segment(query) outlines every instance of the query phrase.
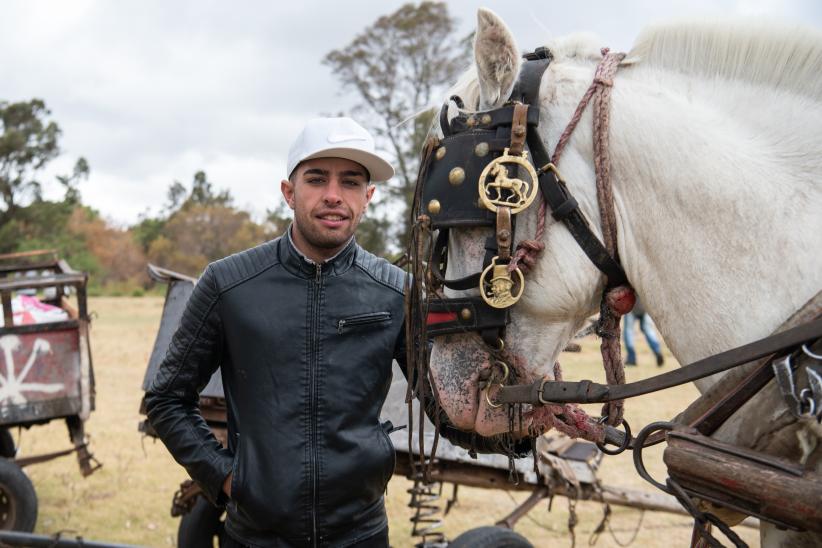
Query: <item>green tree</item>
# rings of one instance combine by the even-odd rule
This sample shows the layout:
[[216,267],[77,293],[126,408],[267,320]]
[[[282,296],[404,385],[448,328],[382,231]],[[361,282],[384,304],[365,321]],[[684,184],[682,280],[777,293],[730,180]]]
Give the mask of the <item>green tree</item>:
[[203,206],[219,206],[230,207],[234,199],[226,188],[216,193],[204,170],[200,170],[194,174],[190,190],[182,183],[176,180],[171,183],[167,191],[167,202],[158,216],[152,216],[147,212],[141,215],[139,221],[131,230],[135,240],[147,254],[153,242],[163,234],[167,223],[178,213],[196,205]]
[[274,237],[284,234],[291,222],[292,218],[291,212],[284,201],[280,201],[274,208],[267,209],[266,219],[267,231],[270,234]]
[[37,172],[59,154],[58,139],[61,132],[56,122],[47,120],[50,113],[41,99],[32,99],[31,101],[14,103],[0,102],[0,121],[2,132],[0,136],[0,197],[3,201],[4,208],[0,215],[0,226],[9,221],[24,200],[40,196],[41,184],[34,178]]
[[[220,205],[227,206],[232,203],[233,198],[227,189],[215,193],[212,183],[208,180],[205,172],[201,170],[195,173],[193,179],[191,192],[186,200],[182,205],[183,209],[193,204],[206,205]],[[173,194],[170,188],[169,197]]]
[[198,275],[208,263],[234,253],[255,246],[270,238],[265,226],[255,223],[247,212],[223,204],[192,204],[174,213],[167,221],[160,236],[151,243],[148,250],[148,257],[151,262],[189,275]]
[[80,157],[75,164],[71,175],[57,175],[56,177],[59,183],[64,187],[65,191],[64,201],[73,204],[81,204],[80,192],[78,186],[81,180],[87,179],[90,171],[89,166],[85,158]]
[[393,225],[400,228],[393,236],[399,240],[394,248],[404,248],[410,229],[409,209],[418,170],[419,154],[435,113],[432,102],[444,94],[446,87],[455,80],[469,59],[470,37],[456,37],[457,20],[449,15],[446,2],[423,2],[419,4],[407,3],[390,15],[382,16],[356,36],[350,44],[327,54],[324,61],[340,79],[345,89],[354,91],[360,100],[356,112],[375,135],[379,144],[392,153],[397,176],[388,186],[389,199],[383,201],[386,210],[397,211],[402,215],[403,223],[378,222],[378,216],[373,216],[371,231],[378,231]]
[[[59,141],[61,130],[55,121],[48,119],[51,113],[42,99],[33,99],[26,102],[11,103],[0,100],[0,176],[0,228],[13,219],[21,207],[41,200],[41,183],[37,180],[37,176],[47,163],[60,154]],[[89,166],[85,159],[79,157],[71,175],[57,177],[59,183],[66,188],[66,202],[79,203],[79,191],[77,187],[80,180],[88,176]]]
[[161,266],[192,275],[198,275],[209,262],[257,245],[278,234],[287,226],[287,220],[281,208],[269,211],[267,220],[261,224],[254,221],[248,213],[234,206],[232,194],[227,190],[216,190],[204,171],[198,171],[194,175],[189,191],[180,181],[174,181],[168,189],[167,202],[160,214],[155,217],[144,215],[140,222],[132,228],[133,237],[140,245],[150,261]]
[[175,180],[169,187],[167,194],[167,204],[166,209],[172,212],[177,210],[183,204],[186,199],[188,192],[185,186],[180,182]]

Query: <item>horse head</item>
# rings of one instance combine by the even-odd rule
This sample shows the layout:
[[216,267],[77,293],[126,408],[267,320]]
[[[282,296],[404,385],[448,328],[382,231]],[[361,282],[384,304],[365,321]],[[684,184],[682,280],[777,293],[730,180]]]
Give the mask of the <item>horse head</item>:
[[[588,317],[597,310],[604,282],[603,276],[585,255],[568,230],[558,225],[548,214],[543,239],[545,247],[542,256],[526,276],[521,300],[510,309],[510,322],[505,329],[502,351],[493,348],[477,333],[456,333],[435,337],[430,360],[431,375],[440,404],[456,427],[487,436],[509,432],[509,417],[503,408],[496,406],[493,400],[494,386],[505,375],[501,361],[519,384],[544,378],[554,379],[556,358]],[[518,47],[506,25],[491,11],[483,9],[479,11],[474,48],[474,67],[452,91],[464,100],[463,113],[492,111],[506,104],[517,81],[522,62]],[[591,79],[600,55],[595,48],[583,49],[579,38],[551,47],[552,60],[542,75],[537,106],[540,110],[538,132],[545,143],[555,142]],[[445,279],[469,277],[483,265],[487,239],[494,236],[494,228],[454,228],[449,230]],[[567,181],[596,234],[599,228],[590,146],[582,145],[567,151],[561,168],[573,177]],[[518,240],[534,238],[540,210],[538,200],[517,215],[515,235]],[[446,286],[442,293],[447,298],[475,296],[479,289],[450,289]],[[533,414],[526,413],[523,429],[546,426],[536,424]],[[504,168],[493,164],[489,173],[508,178]],[[580,127],[579,132],[590,136],[590,132]],[[537,181],[525,181],[535,187]],[[499,184],[491,193],[501,190]],[[585,140],[580,136],[574,144]]]
[[[430,226],[438,231],[430,258],[428,327],[433,339],[428,375],[439,404],[455,427],[487,437],[511,432],[523,436],[552,427],[562,429],[572,409],[549,405],[527,409],[518,417],[495,399],[500,385],[558,380],[557,357],[588,317],[599,310],[604,289],[616,285],[574,235],[560,210],[569,202],[553,200],[542,224],[538,200],[520,211],[509,208],[514,221],[486,199],[498,189],[512,192],[510,169],[495,169],[496,185],[476,184],[477,166],[491,149],[498,158],[507,156],[498,143],[517,150],[516,125],[527,125],[532,167],[562,179],[565,198],[572,195],[595,240],[612,239],[623,276],[638,293],[678,362],[688,363],[770,335],[819,293],[820,249],[822,193],[817,177],[822,171],[822,133],[822,37],[816,32],[761,23],[675,24],[646,30],[623,60],[615,78],[601,76],[607,55],[591,37],[579,35],[551,42],[541,53],[545,65],[534,82],[506,25],[489,10],[479,10],[472,69],[457,83],[433,133],[440,139],[424,166],[422,180],[445,180],[442,203],[423,186],[417,211],[430,216]],[[780,454],[783,449],[767,426],[786,413],[773,386],[755,397],[714,433],[715,439]],[[602,222],[596,181],[604,163],[593,127],[600,119],[586,109],[572,134],[565,131],[592,84],[611,89],[609,166],[613,189],[614,226]],[[513,242],[542,252],[523,261],[529,270],[522,279],[498,251],[508,246],[509,226],[514,228]],[[535,158],[535,145],[548,151],[565,150],[556,165]],[[510,99],[532,97],[527,116]],[[533,184],[526,166],[520,163],[516,177]],[[492,134],[500,119],[507,122],[508,132]],[[816,450],[812,466],[822,471],[822,460]],[[524,81],[531,82],[532,94],[521,94]],[[718,379],[714,376],[702,380],[702,389]],[[538,122],[529,116],[533,106],[539,109]],[[803,426],[796,422],[784,439]],[[478,296],[491,307],[476,307]],[[455,195],[464,199],[454,207]]]

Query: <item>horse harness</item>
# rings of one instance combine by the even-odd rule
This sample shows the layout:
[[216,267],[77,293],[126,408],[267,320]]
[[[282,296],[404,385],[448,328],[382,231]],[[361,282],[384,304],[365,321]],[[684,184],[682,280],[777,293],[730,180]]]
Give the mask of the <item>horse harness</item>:
[[[539,191],[555,220],[562,222],[594,265],[606,276],[605,292],[621,286],[630,287],[612,244],[610,253],[593,231],[557,170],[538,133],[540,111],[537,105],[541,78],[553,58],[548,50],[542,47],[525,56],[519,79],[505,105],[488,111],[460,113],[449,121],[448,108],[452,101],[461,111],[465,105],[456,95],[442,106],[439,117],[443,139],[431,139],[425,146],[414,201],[415,227],[427,234],[437,231],[436,239],[427,245],[418,237],[410,255],[415,278],[407,312],[409,335],[424,338],[477,331],[493,355],[502,349],[506,326],[510,321],[510,307],[520,299],[526,279],[513,258],[517,215],[532,205]],[[759,360],[758,366],[685,429],[681,425],[653,423],[633,438],[626,422],[625,433],[606,425],[605,442],[619,446],[616,451],[599,448],[610,455],[632,448],[639,475],[678,498],[705,531],[698,532],[711,546],[719,545],[704,526],[713,522],[738,546],[745,545],[716,517],[695,507],[689,497],[698,496],[788,527],[797,527],[745,505],[736,506],[726,498],[716,498],[669,478],[665,486],[654,481],[646,472],[641,457],[642,448],[669,438],[678,443],[693,443],[738,456],[741,452],[704,437],[712,434],[723,422],[774,378],[793,416],[822,422],[822,318],[819,313],[821,299],[819,294],[802,309],[812,311],[806,321],[767,338],[706,358],[674,371],[629,384],[598,384],[590,381],[568,382],[541,380],[529,385],[501,385],[494,406],[508,405],[510,418],[513,405],[610,402],[673,387]],[[460,279],[445,279],[450,228],[492,227],[495,233],[486,240],[482,269]],[[479,289],[479,296],[447,298],[441,293],[443,287],[455,290]],[[749,459],[788,470],[786,466],[758,453]],[[797,389],[798,363],[803,361],[807,388]],[[418,357],[427,369],[427,345],[418,344]],[[816,523],[818,516],[812,515],[800,527]]]
[[[448,101],[441,110],[439,119],[444,138],[430,145],[423,160],[417,190],[420,194],[415,210],[427,216],[432,230],[438,231],[429,266],[428,289],[436,293],[443,287],[455,290],[479,289],[479,297],[447,298],[441,295],[429,301],[426,322],[428,336],[435,336],[476,331],[491,348],[499,348],[510,319],[509,309],[523,294],[525,279],[520,269],[512,260],[516,229],[516,215],[531,206],[540,191],[555,220],[564,223],[587,256],[607,278],[606,288],[627,284],[627,278],[621,266],[592,231],[575,198],[571,195],[547,151],[537,130],[540,120],[540,111],[537,105],[541,78],[551,61],[550,51],[539,47],[534,53],[526,55],[519,79],[508,101],[501,107],[484,112],[462,113],[448,121]],[[470,228],[494,227],[494,234],[485,241],[485,257],[480,271],[458,279],[446,279],[449,231],[453,228]],[[450,99],[461,109],[465,105],[457,96]]]
[[[449,121],[448,108],[451,101],[463,110],[463,100],[455,96],[441,108],[439,119],[444,138],[427,143],[416,188],[414,210],[430,229],[438,231],[424,275],[428,296],[424,323],[427,337],[477,331],[492,351],[501,348],[506,326],[510,321],[510,307],[518,301],[524,289],[524,276],[517,265],[510,269],[517,214],[529,207],[540,191],[555,220],[563,222],[588,258],[606,277],[605,290],[628,285],[627,277],[618,261],[593,232],[550,157],[537,130],[541,113],[537,106],[540,82],[553,57],[546,48],[539,48],[525,55],[518,82],[505,105],[488,111],[460,113]],[[822,338],[822,319],[817,319],[765,339],[712,356],[682,368],[631,384],[603,385],[589,381],[559,382],[544,379],[529,385],[502,386],[497,393],[498,404],[532,404],[608,402],[638,396],[690,382]],[[495,233],[485,241],[485,257],[480,271],[458,279],[445,279],[450,228],[493,227]],[[803,394],[792,395],[794,364],[784,358],[773,368],[790,407],[822,416],[822,371],[811,369],[811,385]],[[442,286],[455,290],[479,289],[479,297],[447,298],[441,292]],[[610,428],[606,433],[607,439],[624,441],[626,437]],[[412,261],[421,262],[421,253],[412,254]],[[757,387],[764,383],[761,372]]]

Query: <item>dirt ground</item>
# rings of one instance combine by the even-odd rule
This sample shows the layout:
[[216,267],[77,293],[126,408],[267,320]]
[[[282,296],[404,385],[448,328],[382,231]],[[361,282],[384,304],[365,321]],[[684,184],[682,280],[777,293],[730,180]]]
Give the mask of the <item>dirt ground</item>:
[[[156,297],[135,298],[94,298],[89,304],[96,317],[92,330],[92,350],[97,386],[97,408],[88,424],[92,450],[104,467],[84,480],[73,455],[27,468],[39,496],[39,515],[36,533],[82,536],[86,539],[157,547],[176,546],[177,519],[170,517],[171,497],[186,473],[171,458],[161,443],[142,436],[138,431],[142,379],[158,326],[163,300]],[[634,547],[687,547],[690,537],[690,520],[679,516],[614,507],[609,527],[598,537],[597,547],[622,546],[636,534]],[[459,489],[458,502],[445,520],[442,530],[451,539],[467,529],[492,524],[509,513],[528,493],[463,488]],[[558,496],[550,507],[544,501],[516,525],[516,529],[538,547],[573,546],[568,531],[568,501]],[[645,423],[671,418],[697,395],[695,389],[687,385],[655,396],[628,401],[626,417],[636,430]],[[409,481],[396,475],[389,485],[387,499],[392,547],[411,547],[415,542],[410,536]],[[40,454],[69,447],[67,430],[61,422],[13,433],[19,441],[21,456]],[[586,378],[602,381],[596,341],[592,338],[583,341],[583,353],[563,355],[563,370],[567,380]],[[628,453],[615,457],[606,457],[600,469],[601,481],[607,485],[651,489],[635,472]],[[576,528],[576,543],[586,546],[603,513],[600,504],[581,502],[576,505],[579,522]],[[659,372],[644,340],[638,339],[639,366],[626,370],[630,382]],[[660,447],[646,452],[646,461],[657,478],[663,477]],[[758,531],[738,526],[737,530],[751,546],[758,546]],[[677,365],[671,356],[666,353],[665,371]],[[443,495],[450,496],[451,486],[446,487]]]

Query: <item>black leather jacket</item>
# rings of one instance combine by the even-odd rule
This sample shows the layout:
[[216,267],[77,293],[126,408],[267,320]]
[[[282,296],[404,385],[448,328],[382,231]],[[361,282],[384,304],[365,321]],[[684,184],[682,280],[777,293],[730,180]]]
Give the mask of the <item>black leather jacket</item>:
[[[233,475],[226,528],[237,539],[252,545],[345,546],[378,532],[387,524],[382,495],[393,472],[395,452],[378,419],[390,384],[392,358],[403,359],[403,271],[361,249],[353,240],[334,258],[320,265],[302,258],[286,236],[209,265],[194,290],[168,352],[146,397],[148,418],[176,460],[183,465],[213,502],[223,502],[222,483],[230,471]],[[197,411],[198,393],[220,365],[228,409],[228,448],[222,448]]]

